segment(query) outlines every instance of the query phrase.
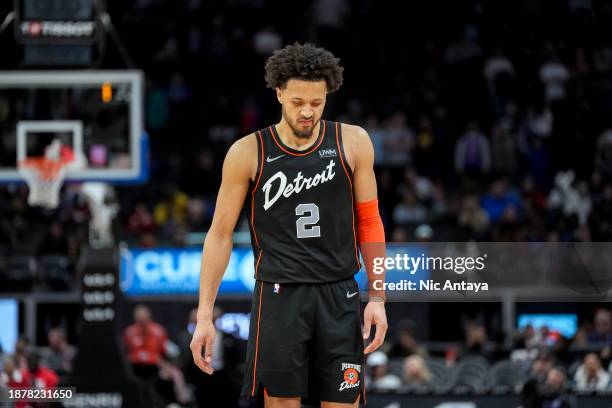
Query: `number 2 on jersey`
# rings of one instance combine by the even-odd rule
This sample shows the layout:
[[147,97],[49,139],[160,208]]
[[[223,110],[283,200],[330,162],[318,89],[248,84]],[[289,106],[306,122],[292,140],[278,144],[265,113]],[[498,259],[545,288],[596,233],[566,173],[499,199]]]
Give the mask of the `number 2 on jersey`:
[[295,210],[296,215],[301,217],[296,220],[297,239],[321,237],[320,226],[316,225],[319,220],[319,209],[317,205],[313,203],[302,203],[297,206]]

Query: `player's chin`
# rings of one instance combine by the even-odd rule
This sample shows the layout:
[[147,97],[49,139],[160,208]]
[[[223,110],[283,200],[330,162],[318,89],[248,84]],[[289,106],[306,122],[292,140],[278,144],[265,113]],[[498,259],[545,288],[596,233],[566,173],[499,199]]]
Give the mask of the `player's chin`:
[[308,127],[298,126],[297,129],[294,129],[294,133],[299,137],[303,138],[307,138],[311,137],[313,133],[313,129],[312,127]]

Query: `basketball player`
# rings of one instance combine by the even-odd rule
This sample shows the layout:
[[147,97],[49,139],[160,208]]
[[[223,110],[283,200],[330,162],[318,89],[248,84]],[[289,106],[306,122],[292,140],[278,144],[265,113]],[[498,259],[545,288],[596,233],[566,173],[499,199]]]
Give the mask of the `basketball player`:
[[[370,243],[384,246],[384,232],[378,209],[373,147],[367,133],[361,127],[322,120],[327,94],[335,91],[341,86],[343,68],[330,52],[309,44],[301,45],[296,43],[276,52],[265,64],[267,85],[274,89],[283,112],[280,122],[242,138],[233,144],[226,155],[213,222],[204,242],[197,326],[191,344],[195,364],[208,375],[213,373],[215,331],[212,314],[216,294],[232,250],[232,235],[245,199],[255,259],[255,285],[244,383],[241,396],[256,398],[264,396],[266,408],[299,408],[301,397],[308,401],[320,401],[323,408],[358,406],[360,399],[365,402],[364,355],[377,349],[383,342],[387,327],[383,293],[370,284],[369,300],[364,312],[364,329],[361,328],[359,287],[353,276],[360,268],[358,248],[360,244],[370,283],[382,277],[371,272],[369,258],[375,251],[364,250]],[[374,340],[364,349],[364,339],[369,339],[372,325],[376,327]]]

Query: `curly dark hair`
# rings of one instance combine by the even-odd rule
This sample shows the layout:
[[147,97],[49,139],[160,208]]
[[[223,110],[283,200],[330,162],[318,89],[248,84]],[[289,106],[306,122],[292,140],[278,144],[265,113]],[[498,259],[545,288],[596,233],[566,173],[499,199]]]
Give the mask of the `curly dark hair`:
[[265,66],[265,79],[268,87],[273,89],[280,88],[284,88],[290,79],[300,79],[310,81],[326,80],[327,88],[329,93],[337,91],[343,83],[343,72],[344,68],[340,65],[339,60],[330,52],[324,49],[309,43],[301,44],[296,42],[277,51],[267,59]]

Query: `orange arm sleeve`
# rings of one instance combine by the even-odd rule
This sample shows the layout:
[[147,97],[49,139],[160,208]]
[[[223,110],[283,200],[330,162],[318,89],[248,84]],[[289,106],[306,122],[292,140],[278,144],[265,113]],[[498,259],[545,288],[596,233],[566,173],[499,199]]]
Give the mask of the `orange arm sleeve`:
[[384,228],[379,213],[378,204],[378,200],[376,199],[370,201],[357,203],[358,233],[358,236],[360,244],[373,242],[378,243],[385,243],[385,237]]
[[385,292],[382,286],[385,280],[384,270],[382,273],[375,273],[373,265],[376,258],[383,258],[386,256],[385,233],[378,207],[378,199],[369,201],[358,203],[356,207],[358,223],[358,236],[360,244],[361,253],[364,261],[368,279],[369,294],[371,298],[376,296],[386,300]]

